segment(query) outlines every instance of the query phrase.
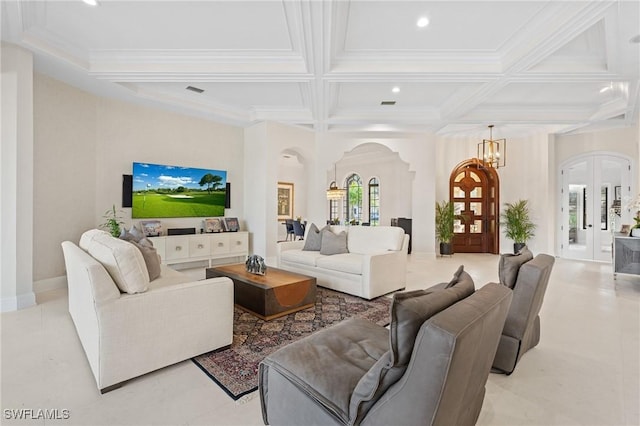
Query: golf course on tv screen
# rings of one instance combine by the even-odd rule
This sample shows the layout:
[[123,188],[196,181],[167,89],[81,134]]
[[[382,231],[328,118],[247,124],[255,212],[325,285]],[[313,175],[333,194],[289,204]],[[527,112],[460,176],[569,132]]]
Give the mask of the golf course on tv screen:
[[133,162],[133,171],[132,218],[139,218],[206,217],[224,216],[226,189],[226,171]]

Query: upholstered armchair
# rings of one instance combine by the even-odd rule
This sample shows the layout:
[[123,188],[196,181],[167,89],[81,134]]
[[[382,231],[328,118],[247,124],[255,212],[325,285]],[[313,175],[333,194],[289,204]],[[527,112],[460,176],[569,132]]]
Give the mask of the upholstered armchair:
[[363,319],[350,319],[291,344],[270,355],[259,366],[259,388],[264,423],[274,425],[327,425],[332,424],[355,425],[471,425],[475,423],[483,403],[486,382],[512,295],[510,290],[498,284],[488,284],[474,292],[473,283],[468,275],[462,271],[452,282],[434,289],[395,293],[389,330]]
[[505,322],[491,372],[511,374],[524,353],[537,345],[540,339],[540,321],[539,314],[555,260],[552,256],[541,254],[532,259],[531,253],[524,252],[517,256],[502,257],[499,267],[501,283],[513,289],[513,300]]

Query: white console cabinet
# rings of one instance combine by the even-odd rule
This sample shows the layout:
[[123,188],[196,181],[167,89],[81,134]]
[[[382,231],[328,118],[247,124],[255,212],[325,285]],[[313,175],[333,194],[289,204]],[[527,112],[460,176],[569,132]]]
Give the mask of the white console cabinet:
[[212,260],[232,258],[242,258],[235,261],[244,261],[248,254],[248,232],[228,232],[226,233],[216,233],[185,235],[151,237],[149,238],[153,243],[164,264],[172,264],[199,261],[208,261],[210,267],[212,263]]

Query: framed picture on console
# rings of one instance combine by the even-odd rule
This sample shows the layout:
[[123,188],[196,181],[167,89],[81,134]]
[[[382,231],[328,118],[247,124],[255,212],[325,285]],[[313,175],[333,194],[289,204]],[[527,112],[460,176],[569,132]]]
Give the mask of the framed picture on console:
[[224,224],[222,218],[207,218],[209,219],[205,219],[205,232],[209,233],[213,233],[224,232],[225,230]]
[[294,189],[294,184],[286,182],[278,182],[278,197],[277,202],[278,208],[278,220],[293,219]]
[[146,237],[151,237],[160,236],[162,232],[162,226],[160,220],[145,220],[140,222],[140,227],[142,231]]
[[239,231],[239,223],[237,218],[233,217],[226,217],[225,220],[226,230],[229,232],[235,232]]

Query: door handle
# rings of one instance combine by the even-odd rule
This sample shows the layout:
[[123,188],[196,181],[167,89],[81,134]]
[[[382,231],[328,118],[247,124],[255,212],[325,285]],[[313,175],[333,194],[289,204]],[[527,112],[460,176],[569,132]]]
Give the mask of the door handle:
[[592,224],[589,224],[588,227],[591,228],[592,228]]

